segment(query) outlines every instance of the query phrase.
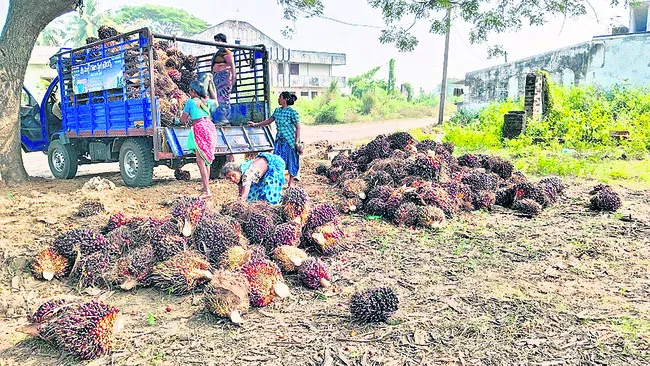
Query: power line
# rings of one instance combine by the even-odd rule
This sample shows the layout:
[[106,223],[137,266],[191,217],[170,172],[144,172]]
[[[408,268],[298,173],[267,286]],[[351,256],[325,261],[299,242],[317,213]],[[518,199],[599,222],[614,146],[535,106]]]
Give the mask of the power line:
[[379,29],[386,29],[389,27],[383,26],[368,25],[366,24],[352,23],[340,20],[322,15],[317,15],[316,17],[336,22],[342,24],[350,26],[361,27]]
[[452,25],[452,26],[463,43],[470,52],[478,59],[483,61],[487,61],[484,57],[478,56],[474,51],[467,43],[464,39],[462,35],[455,26]]

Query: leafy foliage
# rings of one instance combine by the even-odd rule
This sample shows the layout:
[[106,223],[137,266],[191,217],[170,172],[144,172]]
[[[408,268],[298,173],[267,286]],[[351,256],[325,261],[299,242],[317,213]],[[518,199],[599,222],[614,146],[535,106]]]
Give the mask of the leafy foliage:
[[152,31],[168,34],[192,35],[203,32],[208,26],[207,22],[200,18],[193,16],[184,10],[172,7],[153,5],[145,5],[141,6],[125,6],[115,13],[113,17],[114,22],[129,28],[139,28],[145,25],[151,27]]

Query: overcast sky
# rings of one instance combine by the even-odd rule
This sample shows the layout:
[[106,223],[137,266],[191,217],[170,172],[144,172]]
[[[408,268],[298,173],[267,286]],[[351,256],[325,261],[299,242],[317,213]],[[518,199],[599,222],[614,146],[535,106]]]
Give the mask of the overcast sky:
[[[324,19],[301,19],[296,23],[297,32],[292,39],[283,38],[281,32],[287,24],[282,18],[282,9],[276,0],[207,1],[193,0],[99,0],[100,9],[106,10],[118,8],[126,4],[133,5],[153,4],[169,6],[181,6],[188,12],[204,19],[210,24],[216,24],[228,19],[247,21],[287,48],[331,52],[342,52],[347,54],[347,65],[335,68],[335,72],[342,76],[353,76],[364,72],[376,66],[382,66],[380,73],[386,73],[389,58],[395,58],[398,83],[409,82],[417,89],[421,87],[431,91],[440,82],[443,62],[444,37],[427,33],[428,25],[423,22],[416,25],[415,32],[420,42],[413,53],[399,53],[393,46],[380,44],[378,40],[381,29],[351,26]],[[552,19],[543,27],[528,27],[516,33],[509,33],[491,37],[489,44],[502,44],[508,53],[509,61],[526,57],[589,40],[594,36],[608,34],[612,22],[628,25],[629,10],[622,6],[611,8],[608,0],[595,0],[591,2],[597,11],[576,20]],[[463,78],[466,72],[502,63],[503,59],[487,60],[487,45],[470,45],[468,39],[468,32],[471,27],[459,21],[452,26],[450,48],[449,77]],[[324,0],[325,16],[346,22],[374,26],[384,26],[380,11],[370,7],[366,0]],[[9,0],[0,0],[0,19],[5,20]]]

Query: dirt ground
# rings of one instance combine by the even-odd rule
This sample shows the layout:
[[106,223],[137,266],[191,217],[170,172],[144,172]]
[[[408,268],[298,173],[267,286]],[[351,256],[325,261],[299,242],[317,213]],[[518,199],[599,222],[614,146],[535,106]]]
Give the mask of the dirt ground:
[[[0,365],[43,365],[76,364],[75,360],[44,343],[14,331],[26,322],[25,314],[50,296],[69,295],[98,298],[120,309],[127,322],[112,354],[89,364],[144,365],[540,365],[650,365],[650,192],[615,187],[625,202],[619,214],[593,214],[586,207],[593,182],[569,181],[569,189],[557,204],[534,219],[521,218],[504,209],[461,215],[437,231],[393,227],[387,223],[353,215],[344,217],[349,249],[325,259],[335,274],[332,289],[311,292],[303,288],[294,276],[287,276],[293,296],[268,307],[249,311],[242,326],[235,326],[203,312],[199,296],[173,297],[148,288],[129,293],[84,291],[80,293],[61,280],[48,283],[35,280],[27,269],[28,261],[35,252],[48,246],[60,232],[83,225],[101,227],[115,210],[155,216],[167,215],[161,203],[176,194],[198,194],[198,170],[192,170],[193,182],[176,182],[171,175],[160,175],[152,187],[132,190],[123,186],[117,172],[100,175],[118,184],[115,190],[98,193],[80,190],[90,175],[69,181],[39,180],[16,189],[0,188]],[[352,322],[346,306],[354,291],[377,286],[392,286],[400,298],[400,311],[386,324],[363,325]],[[335,200],[332,188],[320,177],[312,174],[316,161],[306,163],[300,183],[316,202]],[[91,197],[100,198],[108,212],[82,220],[73,216],[81,200]],[[235,197],[235,187],[223,181],[213,182],[213,205]],[[148,320],[149,312],[156,318],[152,325]]]

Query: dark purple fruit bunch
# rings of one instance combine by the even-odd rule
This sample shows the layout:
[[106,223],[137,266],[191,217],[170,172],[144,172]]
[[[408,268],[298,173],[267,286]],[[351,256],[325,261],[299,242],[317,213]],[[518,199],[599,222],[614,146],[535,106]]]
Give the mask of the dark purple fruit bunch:
[[98,31],[98,35],[101,40],[104,40],[109,38],[114,37],[119,35],[119,32],[114,28],[109,26],[103,25],[99,27]]
[[390,134],[387,138],[390,144],[391,149],[396,150],[405,150],[407,147],[415,142],[415,139],[409,133],[405,132],[395,132],[397,133]]
[[418,219],[418,206],[411,202],[407,202],[400,205],[396,211],[393,217],[393,221],[398,225],[407,226],[411,226],[415,225]]
[[190,172],[184,170],[178,169],[174,171],[174,176],[176,180],[186,181],[190,181],[191,177]]
[[518,199],[513,202],[512,209],[524,215],[525,216],[532,217],[536,216],[540,214],[542,210],[542,206],[537,202],[531,199]]
[[384,135],[380,135],[366,145],[364,151],[364,155],[371,161],[377,159],[382,159],[390,157],[392,154],[391,146],[389,141]]
[[621,206],[622,202],[618,194],[614,192],[611,188],[608,187],[603,189],[598,190],[592,197],[590,201],[590,209],[598,211],[605,211],[614,212],[618,210]]
[[309,258],[302,263],[299,268],[299,272],[302,283],[309,289],[317,289],[323,287],[325,288],[330,287],[331,273],[326,264],[320,260],[313,258]]
[[373,198],[368,200],[364,206],[364,209],[367,214],[377,216],[388,217],[387,209],[385,200],[380,198]]
[[374,161],[371,166],[371,171],[382,171],[386,173],[390,176],[391,180],[386,183],[396,182],[401,180],[408,176],[407,166],[408,166],[407,160],[398,158],[388,158]]
[[104,211],[104,205],[98,200],[84,200],[79,206],[75,216],[82,217],[88,217],[96,215]]
[[380,171],[373,171],[369,172],[365,179],[366,182],[369,188],[371,189],[378,186],[392,186],[394,182],[393,178],[387,172],[379,170]]
[[563,193],[565,187],[560,177],[554,176],[549,176],[541,179],[539,183],[540,185],[547,186],[553,188],[558,195]]
[[100,41],[100,39],[96,37],[92,36],[91,37],[87,37],[85,40],[85,43],[86,45],[94,43]]
[[187,246],[187,238],[177,235],[173,235],[169,234],[171,235],[166,235],[160,240],[158,244],[153,247],[154,251],[157,261],[161,262],[168,260],[174,256],[188,249]]
[[326,176],[327,174],[328,169],[326,165],[322,164],[320,164],[316,169],[316,174],[322,176]]
[[394,290],[387,287],[375,288],[360,292],[355,293],[350,300],[350,311],[354,320],[365,323],[384,322],[388,320],[398,309],[399,304],[399,300]]
[[283,246],[297,246],[300,244],[302,233],[300,224],[292,221],[276,226],[272,234],[267,241],[264,242],[267,252],[269,253],[273,252],[276,248]]
[[93,300],[89,302],[71,305],[59,311],[56,318],[41,326],[39,330],[39,336],[43,339],[82,360],[96,359],[110,352],[113,348],[119,309],[109,306],[100,301]]
[[141,246],[150,245],[157,246],[165,235],[175,235],[179,234],[179,230],[177,222],[167,219],[160,219],[152,217],[144,219],[135,219],[130,221],[127,225],[128,228],[132,230],[132,244],[131,248]]
[[473,192],[489,190],[490,191],[496,190],[497,182],[487,173],[480,169],[473,169],[462,176],[461,181],[464,185],[465,184],[470,187]]
[[602,184],[598,184],[592,188],[589,193],[591,195],[593,195],[602,190],[610,189],[612,188],[608,185]]
[[496,191],[495,200],[495,204],[503,207],[508,208],[512,207],[515,199],[515,189],[513,185],[508,187],[501,188]]
[[103,251],[100,251],[86,256],[82,256],[72,276],[78,279],[78,285],[82,288],[89,287],[106,288],[110,288],[110,277],[117,259],[114,255],[111,255]]
[[324,203],[325,204],[320,204],[314,207],[311,211],[305,226],[305,229],[312,229],[321,226],[338,218],[339,214],[335,207],[330,204]]
[[505,180],[509,179],[512,175],[514,168],[513,164],[509,161],[497,156],[492,156],[487,159],[486,164],[486,170],[498,174],[501,178]]
[[135,249],[118,259],[113,276],[112,281],[122,289],[127,291],[139,286],[148,286],[151,282],[151,275],[153,267],[156,262],[156,257],[153,246],[147,245]]
[[297,187],[289,187],[285,192],[282,197],[281,203],[283,212],[284,219],[287,221],[291,221],[296,220],[301,226],[305,224],[309,214],[309,209],[310,201],[306,192],[301,187]]
[[530,199],[538,203],[542,207],[548,206],[549,202],[545,192],[540,185],[529,182],[518,183],[514,188],[515,190],[515,200]]
[[407,168],[407,172],[411,175],[420,177],[424,179],[431,180],[437,180],[440,176],[441,171],[443,163],[442,157],[423,153],[418,153],[413,161],[409,161]]
[[101,251],[117,251],[117,249],[108,243],[104,236],[90,229],[84,228],[79,228],[65,232],[56,238],[52,246],[53,251],[69,260],[76,261],[78,251],[81,256],[86,256]]
[[476,155],[468,153],[459,157],[457,160],[458,161],[458,165],[461,166],[471,168],[478,168],[482,167],[482,163],[479,157]]
[[67,304],[67,301],[64,299],[58,299],[56,300],[49,300],[38,307],[36,311],[32,315],[28,315],[27,319],[31,323],[42,323],[55,315],[60,310],[63,305]]
[[391,186],[385,185],[381,185],[375,187],[369,191],[368,195],[368,199],[372,199],[377,198],[383,201],[386,201],[392,194],[394,190]]
[[443,225],[445,221],[445,214],[440,208],[433,206],[419,206],[418,209],[417,226],[425,228],[437,228]]
[[197,70],[197,67],[198,63],[196,57],[195,57],[191,55],[187,55],[184,59],[183,65],[185,69],[186,69],[193,72]]
[[200,198],[196,198],[184,196],[179,198],[176,202],[174,206],[171,211],[171,216],[178,220],[184,220],[188,219],[192,224],[196,224],[198,222],[205,211],[206,201]]
[[433,140],[428,139],[420,142],[416,144],[417,151],[419,152],[423,152],[425,153],[429,151],[435,151],[436,148],[438,144]]
[[216,265],[224,252],[228,249],[240,244],[240,238],[238,234],[238,225],[233,219],[212,213],[206,213],[197,224],[193,237],[196,246],[200,253],[203,253],[209,260],[211,264]]
[[473,198],[473,204],[475,210],[491,210],[496,202],[496,196],[494,192],[490,191],[480,191],[474,193]]

